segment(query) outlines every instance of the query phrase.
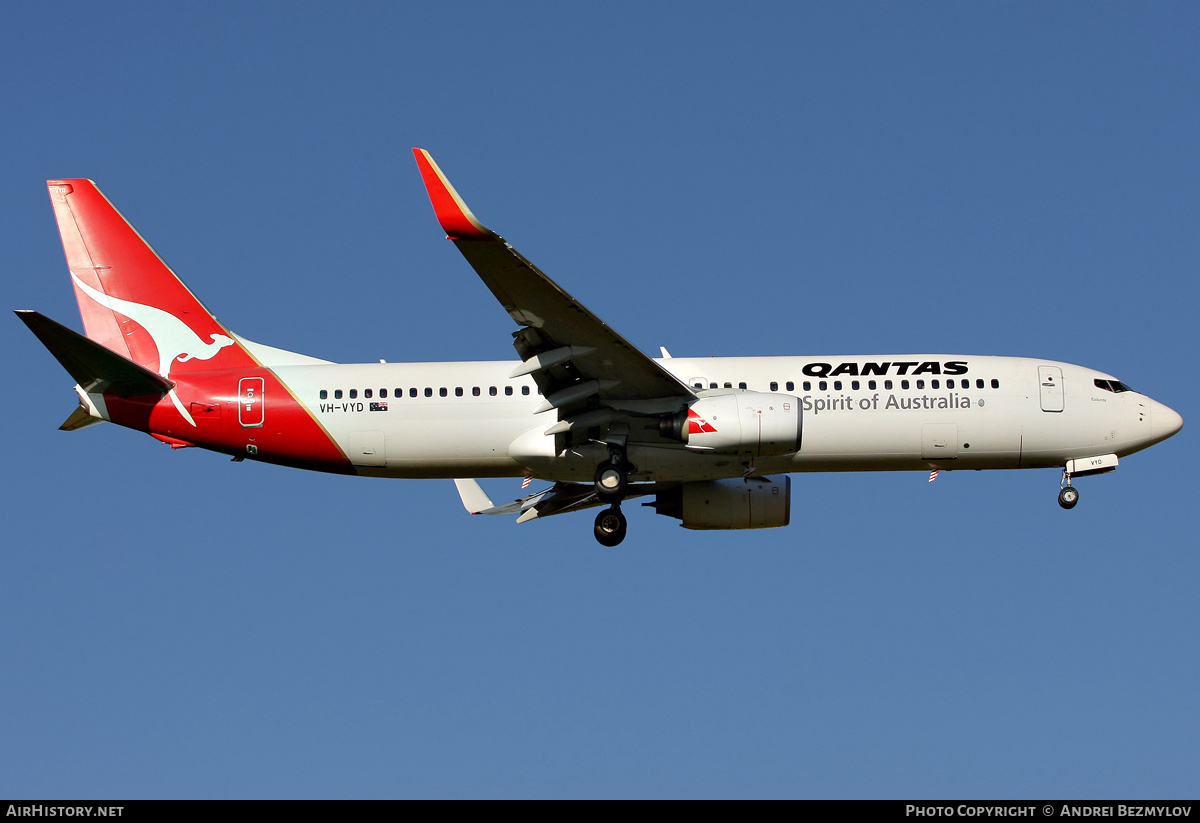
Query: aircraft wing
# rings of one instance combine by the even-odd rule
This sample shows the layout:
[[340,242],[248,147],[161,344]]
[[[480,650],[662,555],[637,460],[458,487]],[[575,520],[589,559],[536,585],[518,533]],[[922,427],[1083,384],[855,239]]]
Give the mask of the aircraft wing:
[[[470,514],[501,515],[518,514],[517,523],[523,523],[535,519],[607,505],[596,496],[594,484],[557,483],[548,488],[501,505],[494,505],[475,479],[455,479],[455,483],[465,508]],[[626,500],[656,493],[674,484],[645,483],[630,485]]]
[[[598,396],[600,404],[611,408],[654,411],[656,405],[669,409],[695,397],[693,391],[617,333],[509,245],[503,238],[482,225],[467,207],[425,149],[413,150],[436,215],[443,229],[521,329],[514,333],[514,346],[524,362],[511,375],[531,374],[545,397],[544,409],[557,408],[563,421],[589,406],[591,396]],[[588,425],[596,425],[603,413],[592,410]]]

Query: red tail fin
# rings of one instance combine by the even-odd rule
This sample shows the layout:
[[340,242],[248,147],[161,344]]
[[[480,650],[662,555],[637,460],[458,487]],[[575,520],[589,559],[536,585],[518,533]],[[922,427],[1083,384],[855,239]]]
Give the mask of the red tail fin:
[[229,332],[212,316],[89,179],[48,180],[48,186],[87,337],[165,377],[171,372],[254,365],[252,360]]

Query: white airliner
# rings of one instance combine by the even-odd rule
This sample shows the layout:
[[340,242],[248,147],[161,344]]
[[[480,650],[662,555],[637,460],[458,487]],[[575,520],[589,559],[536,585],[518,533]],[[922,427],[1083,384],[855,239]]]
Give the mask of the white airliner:
[[[474,514],[518,514],[517,522],[604,505],[593,525],[597,541],[615,547],[627,533],[622,500],[653,495],[652,508],[692,529],[778,528],[790,522],[790,472],[1061,468],[1059,503],[1069,510],[1079,499],[1071,478],[1114,470],[1120,459],[1171,436],[1182,428],[1182,416],[1103,372],[1050,360],[949,354],[710,358],[648,358],[476,219],[425,150],[413,150],[440,225],[516,323],[512,338],[520,361],[338,364],[250,342],[220,325],[91,182],[80,178],[47,182],[87,336],[81,335],[33,311],[17,313],[74,378],[80,406],[61,427],[70,431],[104,420],[145,432],[175,448],[197,446],[249,459],[308,469],[379,477],[454,478],[465,507]],[[473,477],[521,477],[552,481],[552,486],[506,505],[493,505]]]

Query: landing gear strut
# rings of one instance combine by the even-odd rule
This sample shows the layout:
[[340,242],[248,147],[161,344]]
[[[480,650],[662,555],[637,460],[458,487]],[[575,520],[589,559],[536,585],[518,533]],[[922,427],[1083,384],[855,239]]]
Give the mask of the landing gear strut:
[[624,498],[627,488],[629,472],[631,468],[626,458],[628,428],[623,425],[614,425],[608,432],[605,442],[608,449],[609,459],[598,466],[595,476],[595,491],[602,502],[617,504]]
[[1058,498],[1058,502],[1061,507],[1068,510],[1073,508],[1078,503],[1079,497],[1079,492],[1071,484],[1071,473],[1064,468],[1063,477],[1060,484],[1061,488]]
[[619,504],[614,505],[600,512],[595,519],[594,530],[595,537],[600,544],[607,547],[614,547],[620,544],[626,536],[627,528],[627,519],[620,509]]
[[620,509],[620,502],[626,495],[628,484],[628,475],[631,468],[626,458],[627,426],[611,427],[606,438],[610,458],[597,467],[594,484],[597,497],[611,506],[598,514],[595,521],[594,532],[597,541],[607,547],[614,547],[621,543],[627,532],[627,519]]

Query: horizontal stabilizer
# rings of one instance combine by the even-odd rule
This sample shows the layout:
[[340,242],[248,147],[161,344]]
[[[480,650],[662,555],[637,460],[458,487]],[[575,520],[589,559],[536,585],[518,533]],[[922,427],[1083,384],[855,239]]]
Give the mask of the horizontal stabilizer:
[[100,391],[124,397],[159,394],[169,391],[173,384],[159,375],[117,354],[105,347],[35,311],[21,310],[15,312],[66,370],[85,391]]
[[98,423],[105,422],[103,418],[92,415],[86,406],[81,405],[69,416],[59,428],[61,431],[75,431]]

